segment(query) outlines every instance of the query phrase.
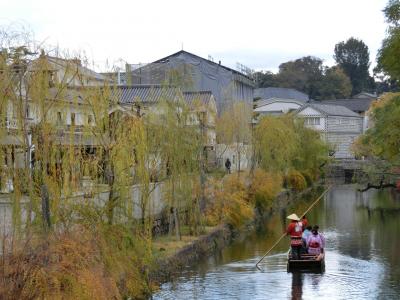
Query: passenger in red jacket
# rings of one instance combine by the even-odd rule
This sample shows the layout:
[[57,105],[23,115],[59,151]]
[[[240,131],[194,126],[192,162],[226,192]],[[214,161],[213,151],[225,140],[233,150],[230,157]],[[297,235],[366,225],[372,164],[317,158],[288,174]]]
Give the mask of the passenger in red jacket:
[[293,258],[296,259],[301,259],[302,239],[303,225],[301,221],[300,223],[300,218],[295,214],[292,214],[286,218],[292,221],[291,222],[288,226],[286,232],[286,234],[290,236],[291,242],[291,253]]

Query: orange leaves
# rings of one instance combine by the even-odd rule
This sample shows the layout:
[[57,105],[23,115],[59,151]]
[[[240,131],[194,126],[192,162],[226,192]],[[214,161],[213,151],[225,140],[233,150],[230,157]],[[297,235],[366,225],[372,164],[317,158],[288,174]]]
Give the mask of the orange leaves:
[[4,278],[5,285],[1,290],[2,295],[8,295],[12,298],[16,297],[20,299],[103,299],[120,298],[116,283],[107,276],[98,250],[95,246],[92,236],[86,230],[75,228],[74,234],[54,234],[48,237],[47,241],[25,247],[14,253],[2,266],[6,271]]
[[266,172],[260,169],[255,170],[250,188],[250,193],[253,194],[255,205],[260,208],[264,209],[268,208],[271,204],[273,200],[281,190],[282,186],[282,177],[279,173],[274,173]]
[[236,174],[226,176],[220,180],[214,180],[209,182],[209,186],[207,190],[209,198],[209,202],[207,206],[206,216],[207,222],[211,225],[215,225],[225,223],[237,227],[241,226],[252,219],[254,215],[253,210],[248,197],[248,191],[243,177],[239,178]]
[[282,176],[278,174],[268,173],[259,169],[254,172],[252,177],[245,173],[240,177],[235,174],[227,175],[222,179],[209,181],[208,190],[208,203],[206,215],[207,222],[211,225],[215,225],[225,223],[239,228],[254,218],[254,210],[256,207],[261,210],[267,209],[271,204],[276,196],[280,192],[282,185]]
[[305,189],[308,186],[304,177],[300,172],[295,170],[291,170],[288,174],[286,178],[287,181],[289,186],[290,187],[297,191],[301,191]]

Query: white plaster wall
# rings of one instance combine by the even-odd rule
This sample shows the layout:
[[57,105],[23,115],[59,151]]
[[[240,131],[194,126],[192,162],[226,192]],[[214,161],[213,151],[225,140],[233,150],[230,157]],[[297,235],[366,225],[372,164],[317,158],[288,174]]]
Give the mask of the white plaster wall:
[[284,113],[286,113],[290,111],[291,110],[296,110],[300,108],[302,106],[298,104],[290,102],[272,102],[274,103],[267,104],[259,107],[255,109],[255,112],[264,113],[275,112],[280,111]]
[[318,125],[307,125],[308,128],[311,128],[318,131],[322,131],[326,130],[327,121],[325,116],[319,112],[315,110],[310,107],[308,107],[298,113],[297,115],[301,117],[319,117],[320,119],[320,124]]
[[351,147],[354,141],[358,136],[358,134],[354,134],[334,133],[328,133],[327,136],[327,142],[331,145],[332,145],[335,151],[334,157],[340,159],[349,159],[354,158],[354,155],[351,150]]
[[246,170],[250,169],[251,165],[251,161],[252,149],[250,145],[244,145],[242,143],[238,144],[230,144],[232,145],[218,144],[216,145],[216,149],[217,161],[218,165],[221,169],[225,169],[225,162],[228,158],[231,162],[231,170],[236,172],[239,168],[239,151],[240,153],[240,170]]
[[357,117],[337,116],[329,116],[328,119],[327,128],[328,132],[342,132],[349,133],[347,132],[357,133],[361,134],[363,130],[363,121],[361,117]]

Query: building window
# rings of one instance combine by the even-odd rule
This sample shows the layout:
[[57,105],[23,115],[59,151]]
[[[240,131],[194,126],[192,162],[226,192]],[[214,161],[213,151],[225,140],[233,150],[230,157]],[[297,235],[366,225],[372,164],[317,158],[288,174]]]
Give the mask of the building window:
[[320,118],[318,117],[307,117],[309,118],[305,118],[305,125],[320,125]]
[[70,117],[71,121],[71,125],[74,126],[75,126],[75,113],[71,113]]

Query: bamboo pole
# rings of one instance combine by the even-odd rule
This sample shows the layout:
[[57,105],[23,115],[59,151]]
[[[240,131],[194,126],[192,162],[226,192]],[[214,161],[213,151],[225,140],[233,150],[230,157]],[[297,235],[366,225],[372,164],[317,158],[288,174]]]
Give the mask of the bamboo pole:
[[[314,201],[304,213],[300,215],[300,219],[301,218],[309,212],[327,192],[331,189],[332,185],[331,185]],[[275,243],[262,257],[256,264],[256,267],[260,270],[261,270],[258,265],[275,247],[283,238],[283,237],[287,236],[286,231]]]

